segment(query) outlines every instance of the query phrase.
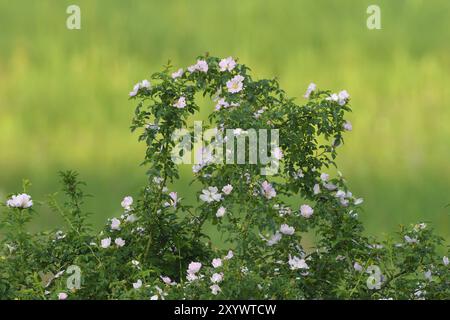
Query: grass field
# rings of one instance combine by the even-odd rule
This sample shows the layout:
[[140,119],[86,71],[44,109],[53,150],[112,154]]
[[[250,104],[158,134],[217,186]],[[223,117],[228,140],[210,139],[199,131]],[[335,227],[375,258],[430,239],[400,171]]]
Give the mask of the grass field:
[[[143,147],[128,130],[134,106],[126,97],[133,84],[158,70],[170,59],[175,66],[183,67],[192,64],[196,56],[208,52],[216,56],[234,56],[252,68],[255,78],[277,77],[289,95],[300,98],[310,81],[315,81],[320,87],[334,90],[347,89],[351,95],[353,132],[346,135],[346,145],[340,149],[339,166],[357,195],[365,198],[365,211],[362,217],[370,234],[394,230],[398,224],[430,220],[442,235],[450,238],[450,165],[450,54],[450,2],[446,0],[421,1],[417,0],[373,1],[340,0],[282,1],[269,0],[223,1],[200,0],[186,1],[52,1],[0,0],[0,201],[10,192],[19,191],[22,177],[33,181],[30,193],[37,199],[57,190],[57,170],[78,169],[94,197],[87,204],[96,224],[120,212],[120,201],[126,194],[136,194],[144,181],[144,169],[137,166],[143,156]],[[367,30],[366,7],[374,2],[381,6],[382,30]],[[65,27],[67,6],[75,3],[81,7],[81,30],[69,30]],[[60,223],[44,206],[42,215],[32,228],[37,229]],[[192,200],[195,194],[186,186],[190,175],[187,168],[176,187],[181,196]],[[212,111],[212,104],[204,103],[201,117]]]

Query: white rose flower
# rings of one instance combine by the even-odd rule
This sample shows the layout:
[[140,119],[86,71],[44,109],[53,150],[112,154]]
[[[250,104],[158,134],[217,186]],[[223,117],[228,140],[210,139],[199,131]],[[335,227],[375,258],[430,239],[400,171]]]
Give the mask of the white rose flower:
[[280,231],[282,234],[289,235],[293,235],[295,231],[295,228],[290,226],[286,224],[282,224],[280,227]]
[[309,205],[308,205],[305,204],[300,207],[300,213],[303,217],[308,218],[310,218],[312,215],[314,211]]
[[111,244],[111,239],[110,237],[108,238],[102,239],[101,242],[101,247],[104,248],[108,248]]
[[226,85],[228,89],[228,92],[232,93],[236,93],[241,91],[243,88],[243,83],[244,77],[240,75],[235,75],[231,80],[227,81]]
[[212,266],[215,268],[221,267],[222,265],[222,260],[220,258],[216,258],[212,260]]
[[111,220],[111,224],[110,226],[111,230],[120,230],[121,221],[119,219],[115,218],[114,218],[112,219]]
[[225,195],[229,195],[232,191],[233,189],[232,185],[228,184],[229,185],[225,185],[222,189],[222,191]]
[[230,57],[222,59],[219,63],[220,72],[221,71],[231,71],[235,68],[236,64],[235,60],[230,56]]
[[175,107],[179,109],[181,109],[185,107],[186,105],[186,100],[184,96],[182,96],[172,105]]
[[6,205],[9,207],[14,208],[18,208],[25,209],[29,208],[33,206],[33,202],[30,195],[26,194],[17,194],[19,195],[14,195],[8,200],[7,201]]
[[115,240],[115,244],[118,246],[116,247],[123,247],[125,244],[125,240],[123,240],[123,239],[119,237],[120,238],[116,238]]
[[131,196],[127,196],[122,200],[121,205],[125,210],[126,211],[131,211],[132,209],[131,207],[133,203],[133,198]]

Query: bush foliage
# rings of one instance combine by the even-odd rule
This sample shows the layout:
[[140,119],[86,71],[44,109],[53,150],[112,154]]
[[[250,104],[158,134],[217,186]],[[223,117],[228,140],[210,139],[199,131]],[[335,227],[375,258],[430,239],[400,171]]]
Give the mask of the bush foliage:
[[[318,90],[312,83],[301,106],[287,96],[276,80],[253,80],[248,67],[233,60],[204,56],[187,69],[174,71],[170,65],[135,86],[129,96],[137,103],[131,128],[147,146],[143,164],[147,169],[148,183],[135,198],[127,197],[122,201],[123,215],[109,220],[99,233],[93,231],[83,206],[86,195],[76,172],[69,171],[60,173],[65,199],[61,205],[60,194],[50,195],[45,203],[66,221],[64,229],[30,234],[26,224],[37,215],[37,206],[28,194],[29,182],[24,183],[22,193],[10,196],[2,211],[1,224],[4,235],[0,243],[0,298],[5,299],[341,299],[449,299],[450,293],[448,250],[443,239],[435,235],[430,227],[423,223],[400,228],[399,233],[382,241],[366,237],[358,216],[362,202],[349,191],[344,177],[339,172],[334,178],[325,172],[336,166],[337,149],[344,141],[343,136],[352,126],[344,117],[350,110],[348,93]],[[187,127],[189,117],[199,110],[196,100],[198,93],[217,101],[216,110],[209,116],[210,126],[217,126],[220,134],[230,127],[237,136],[248,129],[278,129],[280,144],[272,152],[272,158],[281,161],[274,175],[262,175],[264,164],[233,164],[207,161],[194,165],[195,182],[202,186],[196,207],[188,206],[180,196],[189,189],[176,192],[167,188],[179,177],[179,167],[172,157],[175,145],[171,133]],[[204,231],[206,225],[213,225],[224,241],[219,250]],[[209,144],[220,143],[218,134]]]

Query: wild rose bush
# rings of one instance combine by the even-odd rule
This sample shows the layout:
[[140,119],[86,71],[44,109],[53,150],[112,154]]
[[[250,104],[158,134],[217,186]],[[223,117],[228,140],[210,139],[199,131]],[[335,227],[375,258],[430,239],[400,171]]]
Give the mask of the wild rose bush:
[[[21,193],[10,195],[3,207],[1,225],[4,236],[1,241],[0,272],[0,295],[2,299],[380,299],[449,299],[450,293],[448,250],[442,238],[434,235],[430,227],[423,223],[400,228],[398,234],[383,241],[366,237],[358,217],[362,200],[351,193],[342,174],[329,175],[345,132],[353,129],[344,116],[350,111],[350,95],[344,90],[337,93],[318,89],[313,83],[308,87],[303,105],[299,105],[282,90],[276,80],[253,80],[247,67],[231,58],[222,59],[208,56],[198,58],[196,64],[185,69],[172,70],[171,66],[136,85],[129,97],[138,102],[131,128],[147,146],[143,164],[147,169],[148,183],[138,195],[124,197],[122,202],[123,214],[108,221],[100,233],[95,233],[87,221],[88,215],[83,208],[86,195],[76,172],[60,173],[65,197],[62,204],[58,194],[50,195],[46,202],[55,213],[63,217],[66,222],[64,229],[30,234],[26,228],[42,203],[36,202],[28,195],[29,183],[25,182]],[[169,186],[179,177],[179,167],[172,158],[175,145],[171,135],[175,130],[185,128],[189,117],[199,110],[195,97],[201,93],[217,102],[209,118],[211,126],[217,126],[219,133],[230,127],[237,136],[250,129],[279,129],[279,146],[271,149],[272,158],[281,162],[274,175],[263,175],[264,164],[230,164],[207,161],[194,165],[195,181],[201,185],[197,207],[188,206],[183,199],[189,190],[169,190]],[[206,225],[213,225],[224,241],[219,250],[204,231]],[[73,280],[74,266],[80,270],[81,278]],[[315,241],[312,246],[304,240],[306,234]],[[211,144],[220,138],[214,137]]]

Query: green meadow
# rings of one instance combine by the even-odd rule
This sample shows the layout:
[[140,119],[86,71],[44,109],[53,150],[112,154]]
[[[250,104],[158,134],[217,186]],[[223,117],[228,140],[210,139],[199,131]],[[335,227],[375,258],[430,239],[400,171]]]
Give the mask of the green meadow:
[[[351,95],[353,131],[345,135],[345,146],[340,147],[338,163],[354,194],[365,199],[362,217],[369,234],[379,235],[396,230],[399,224],[430,222],[444,237],[450,237],[450,0],[398,0],[392,1],[340,0],[282,1],[270,0],[220,1],[206,0],[176,1],[61,0],[55,1],[0,0],[0,201],[4,202],[8,193],[20,191],[23,177],[33,181],[29,192],[36,201],[59,189],[57,171],[68,169],[78,170],[92,196],[85,207],[94,214],[91,221],[98,227],[105,219],[121,213],[120,202],[125,195],[136,195],[145,182],[145,168],[138,166],[143,158],[144,146],[137,143],[137,134],[131,134],[129,128],[135,105],[127,97],[135,83],[162,69],[169,59],[176,68],[192,65],[197,55],[208,52],[216,56],[234,56],[250,67],[255,78],[277,78],[288,94],[300,101],[309,83],[314,82],[321,88],[337,91],[345,88]],[[45,205],[35,202],[41,214],[31,227],[36,231],[63,223]],[[185,165],[181,179],[174,187],[184,199],[194,202],[196,189],[190,187],[191,169]],[[66,7],[75,3],[81,7],[81,30],[68,30]],[[381,7],[381,30],[368,30],[366,9],[372,3]],[[205,119],[215,106],[211,101],[202,101],[200,114],[196,119]]]

